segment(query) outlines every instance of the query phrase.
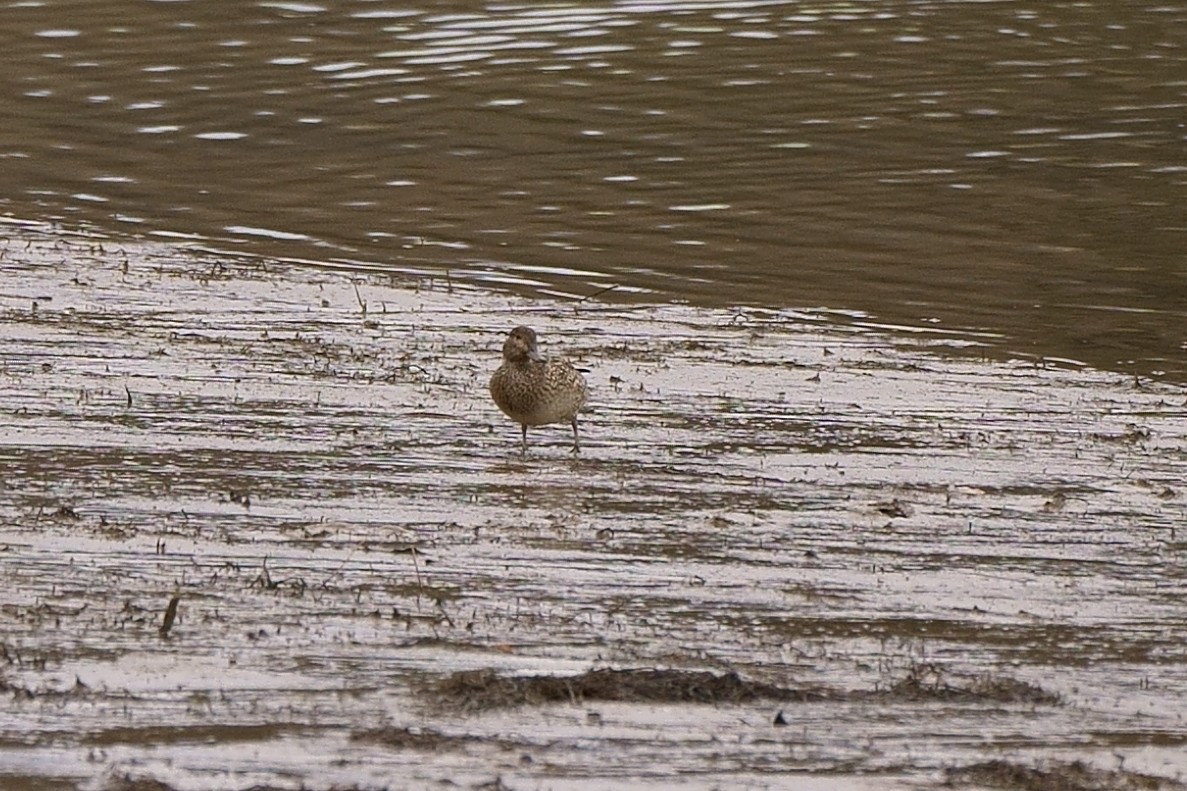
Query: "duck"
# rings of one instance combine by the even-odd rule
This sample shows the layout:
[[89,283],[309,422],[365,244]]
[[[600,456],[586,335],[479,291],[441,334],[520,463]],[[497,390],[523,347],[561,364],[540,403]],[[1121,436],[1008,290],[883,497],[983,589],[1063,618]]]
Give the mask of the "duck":
[[506,416],[521,426],[521,456],[527,453],[527,433],[529,427],[568,422],[573,432],[573,453],[580,453],[578,415],[588,396],[588,385],[582,373],[566,360],[545,358],[540,355],[536,332],[528,326],[518,326],[509,332],[502,349],[502,364],[493,374],[489,387],[492,400]]

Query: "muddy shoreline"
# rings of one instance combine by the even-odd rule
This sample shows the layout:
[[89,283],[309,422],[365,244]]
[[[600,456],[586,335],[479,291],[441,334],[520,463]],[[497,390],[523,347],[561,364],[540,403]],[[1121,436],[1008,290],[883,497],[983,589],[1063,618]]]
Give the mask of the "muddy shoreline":
[[[0,779],[42,788],[118,787],[129,778],[179,788],[482,787],[736,788],[1026,787],[1048,772],[1115,785],[1149,776],[1170,789],[1186,770],[1187,628],[1180,611],[1187,583],[1183,480],[1187,478],[1187,397],[1181,389],[1104,372],[978,358],[975,338],[942,333],[883,333],[820,313],[527,301],[440,280],[402,280],[235,259],[183,246],[121,242],[11,225],[2,252],[0,567],[6,593],[0,605]],[[485,397],[503,332],[521,322],[537,327],[545,349],[586,367],[593,389],[579,458],[569,455],[565,426],[538,431],[527,459],[518,457],[518,433]],[[636,686],[620,697],[593,695],[577,681],[598,673],[660,673],[669,686],[734,678],[772,695],[658,697]],[[505,691],[537,677],[548,695],[479,708],[442,696],[449,678],[484,678]],[[987,696],[990,689],[1037,690],[1049,698]],[[803,701],[775,690],[828,690]],[[176,619],[161,633],[168,604],[177,596]]]

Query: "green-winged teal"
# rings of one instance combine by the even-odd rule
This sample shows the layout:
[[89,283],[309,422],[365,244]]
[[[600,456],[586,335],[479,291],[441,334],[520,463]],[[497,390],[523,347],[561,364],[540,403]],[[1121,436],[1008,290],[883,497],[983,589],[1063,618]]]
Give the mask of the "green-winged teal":
[[566,361],[543,359],[538,352],[536,333],[530,327],[520,326],[511,331],[503,346],[503,363],[490,379],[490,392],[493,400],[503,413],[522,426],[522,453],[526,454],[528,427],[568,421],[572,427],[574,444],[573,452],[579,452],[578,425],[578,413],[587,398],[587,384],[581,373]]

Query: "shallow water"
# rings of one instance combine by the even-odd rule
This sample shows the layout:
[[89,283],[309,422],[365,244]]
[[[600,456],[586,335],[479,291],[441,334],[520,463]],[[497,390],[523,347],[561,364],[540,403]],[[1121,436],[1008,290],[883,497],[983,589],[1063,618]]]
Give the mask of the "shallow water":
[[361,271],[441,274],[521,293],[588,294],[613,285],[616,299],[789,309],[820,306],[862,313],[888,323],[982,329],[1010,354],[1085,361],[1097,367],[1187,381],[1187,275],[1183,262],[1187,178],[1182,156],[1187,9],[1167,3],[797,2],[718,0],[487,5],[453,0],[419,8],[372,2],[246,2],[236,3],[37,0],[0,5],[5,123],[0,126],[0,209],[17,218],[57,220],[102,231],[184,236],[276,257],[291,256]]
[[[938,331],[895,335],[826,313],[527,301],[442,281],[336,274],[163,246],[135,245],[12,227],[2,251],[0,425],[1,680],[11,698],[0,714],[0,775],[57,788],[125,772],[185,787],[478,784],[500,778],[511,787],[577,788],[592,781],[649,788],[774,787],[881,788],[930,786],[944,769],[988,759],[1078,759],[1175,778],[1187,771],[1184,495],[1187,401],[1182,391],[1097,371],[981,359],[977,339]],[[807,704],[669,705],[591,702],[472,713],[435,708],[420,686],[456,670],[575,674],[593,666],[706,668],[793,687],[819,683],[840,690],[883,690],[919,668],[957,679],[990,674],[1032,683],[1063,696],[1063,705],[856,699]],[[586,366],[594,394],[583,420],[583,454],[571,457],[566,426],[534,430],[528,458],[518,456],[518,433],[489,402],[484,389],[507,327],[534,324],[546,349]],[[382,723],[462,737],[437,750],[398,748],[350,738]],[[179,594],[179,618],[165,639],[158,634],[167,603]]]

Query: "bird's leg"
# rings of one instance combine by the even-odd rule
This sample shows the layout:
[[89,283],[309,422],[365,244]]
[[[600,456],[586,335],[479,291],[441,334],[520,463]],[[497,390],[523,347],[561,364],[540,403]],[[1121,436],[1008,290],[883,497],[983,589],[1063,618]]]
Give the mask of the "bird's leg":
[[527,446],[527,430],[528,428],[527,424],[521,424],[522,436],[521,452],[521,456],[526,456]]
[[571,419],[571,423],[574,439],[573,453],[580,453],[578,430],[578,424],[577,417],[575,416]]

